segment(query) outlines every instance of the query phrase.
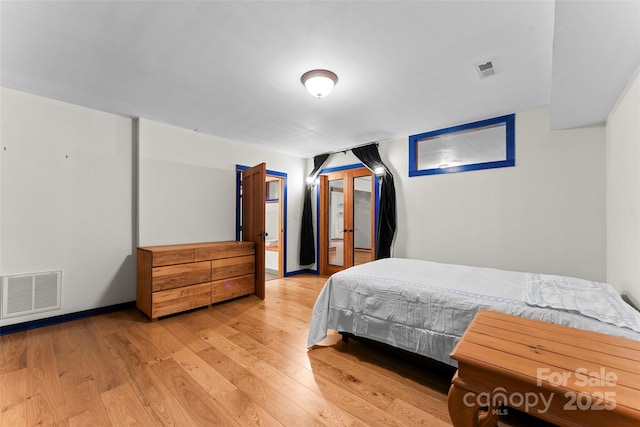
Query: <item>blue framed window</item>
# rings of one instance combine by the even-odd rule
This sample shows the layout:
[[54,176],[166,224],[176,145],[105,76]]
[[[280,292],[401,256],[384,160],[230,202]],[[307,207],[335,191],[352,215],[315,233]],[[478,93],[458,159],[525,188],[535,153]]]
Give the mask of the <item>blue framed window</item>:
[[515,166],[515,115],[512,114],[409,136],[409,177],[469,171],[475,170]]

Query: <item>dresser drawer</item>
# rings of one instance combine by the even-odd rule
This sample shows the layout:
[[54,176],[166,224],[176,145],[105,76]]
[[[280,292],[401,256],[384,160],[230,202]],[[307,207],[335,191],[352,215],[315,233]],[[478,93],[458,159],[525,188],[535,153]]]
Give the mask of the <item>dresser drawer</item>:
[[157,267],[152,269],[152,290],[153,292],[207,282],[211,281],[211,261],[203,261],[194,263],[170,265],[171,266]]
[[212,282],[211,293],[212,303],[214,303],[237,297],[254,293],[255,289],[255,276],[251,274],[243,276],[228,279],[220,280]]
[[247,255],[249,256],[244,256],[211,261],[212,265],[211,267],[212,279],[213,281],[245,275],[254,273],[255,259],[255,255]]
[[211,304],[211,282],[183,287],[152,293],[152,311],[151,318],[156,318],[170,314],[199,307],[206,306]]
[[168,265],[187,263],[194,261],[194,251],[193,247],[188,249],[178,249],[157,251],[153,253],[152,267],[156,267]]
[[194,257],[194,261],[211,260],[221,259],[254,254],[254,242],[225,242],[223,243],[214,243],[201,246],[195,248]]
[[254,255],[254,242],[238,242],[227,247],[227,257],[237,257],[241,256]]
[[227,245],[215,245],[211,246],[200,247],[195,249],[194,258],[195,261],[210,260],[225,258],[227,257]]

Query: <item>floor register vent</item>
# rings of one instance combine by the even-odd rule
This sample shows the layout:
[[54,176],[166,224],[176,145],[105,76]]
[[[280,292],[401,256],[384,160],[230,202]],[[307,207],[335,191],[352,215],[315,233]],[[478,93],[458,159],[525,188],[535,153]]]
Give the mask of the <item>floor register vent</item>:
[[1,317],[4,318],[22,316],[61,308],[61,285],[62,271],[50,271],[36,273],[2,276],[2,285],[1,302],[2,300]]

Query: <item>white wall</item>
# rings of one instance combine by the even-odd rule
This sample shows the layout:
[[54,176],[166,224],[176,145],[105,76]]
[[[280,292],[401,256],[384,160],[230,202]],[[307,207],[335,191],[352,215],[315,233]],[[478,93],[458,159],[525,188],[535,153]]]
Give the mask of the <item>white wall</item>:
[[266,270],[270,270],[273,274],[278,274],[279,266],[278,252],[267,250],[265,248],[265,268]]
[[516,167],[408,178],[407,140],[383,144],[384,156],[390,159],[401,179],[397,180],[399,229],[395,249],[396,256],[425,258],[439,261],[581,277],[594,280],[605,280],[604,151],[604,127],[598,127],[549,132],[549,115],[547,107],[516,114]]
[[7,275],[62,269],[62,306],[61,310],[1,320],[1,326],[135,300],[134,220],[132,148],[132,123],[130,119],[8,89],[1,87],[1,130],[0,245],[1,251],[0,274]]
[[[380,143],[379,148],[383,160],[393,173],[397,194],[398,228],[392,252],[395,256],[515,270],[574,276],[594,280],[605,280],[605,127],[596,127],[550,132],[548,107],[516,114],[516,167],[408,178],[408,137]],[[333,154],[326,167],[358,163],[354,155]]]
[[146,120],[140,118],[138,139],[139,149],[139,221],[139,246],[159,245],[224,240],[235,240],[235,213],[236,209],[235,192],[236,183],[235,164],[224,155],[228,145],[210,136],[187,130]]
[[608,118],[606,129],[606,167],[607,179],[606,183],[607,279],[620,292],[627,292],[635,302],[640,302],[640,70],[632,79]]
[[[0,275],[63,269],[62,310],[0,321],[5,325],[135,300],[136,192],[132,120],[122,117],[3,88],[0,93]],[[605,128],[599,127],[549,132],[547,108],[518,113],[516,117],[516,167],[510,168],[409,178],[407,137],[380,143],[381,156],[394,173],[398,199],[398,231],[394,248],[395,256],[568,275],[597,280],[605,279]],[[235,238],[235,165],[267,162],[267,168],[288,174],[288,232],[287,271],[297,271],[302,190],[309,161],[146,120],[139,120],[139,238],[141,244]],[[611,115],[606,129],[607,161],[607,279],[621,290],[630,290],[638,300],[640,240],[640,199],[639,152],[640,86],[637,76]],[[351,153],[333,155],[326,167],[359,162]],[[166,195],[182,198],[176,203]],[[213,184],[218,179],[225,181],[224,185]],[[196,213],[185,212],[196,205]]]
[[266,161],[267,169],[287,174],[287,272],[299,270],[298,256],[301,209],[306,160],[240,143],[226,141],[204,134],[140,118],[139,125],[139,246],[235,239],[236,215],[236,189],[235,172],[236,164],[251,166]]
[[306,160],[246,145],[221,140],[195,132],[141,119],[135,132],[134,120],[5,88],[0,88],[0,276],[62,269],[62,308],[58,310],[0,320],[1,326],[102,307],[135,300],[135,249],[139,242],[144,245],[198,241],[235,239],[235,164],[253,165],[265,161],[268,169],[288,173],[288,195],[287,272],[298,270],[299,231]]

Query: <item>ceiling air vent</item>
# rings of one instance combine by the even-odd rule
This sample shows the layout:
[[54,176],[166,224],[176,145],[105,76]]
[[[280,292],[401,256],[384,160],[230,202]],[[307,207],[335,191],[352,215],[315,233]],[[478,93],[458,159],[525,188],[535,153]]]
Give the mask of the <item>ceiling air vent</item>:
[[483,79],[490,76],[495,74],[495,70],[491,61],[487,61],[486,63],[478,64],[476,65],[476,69],[479,75],[480,79]]

